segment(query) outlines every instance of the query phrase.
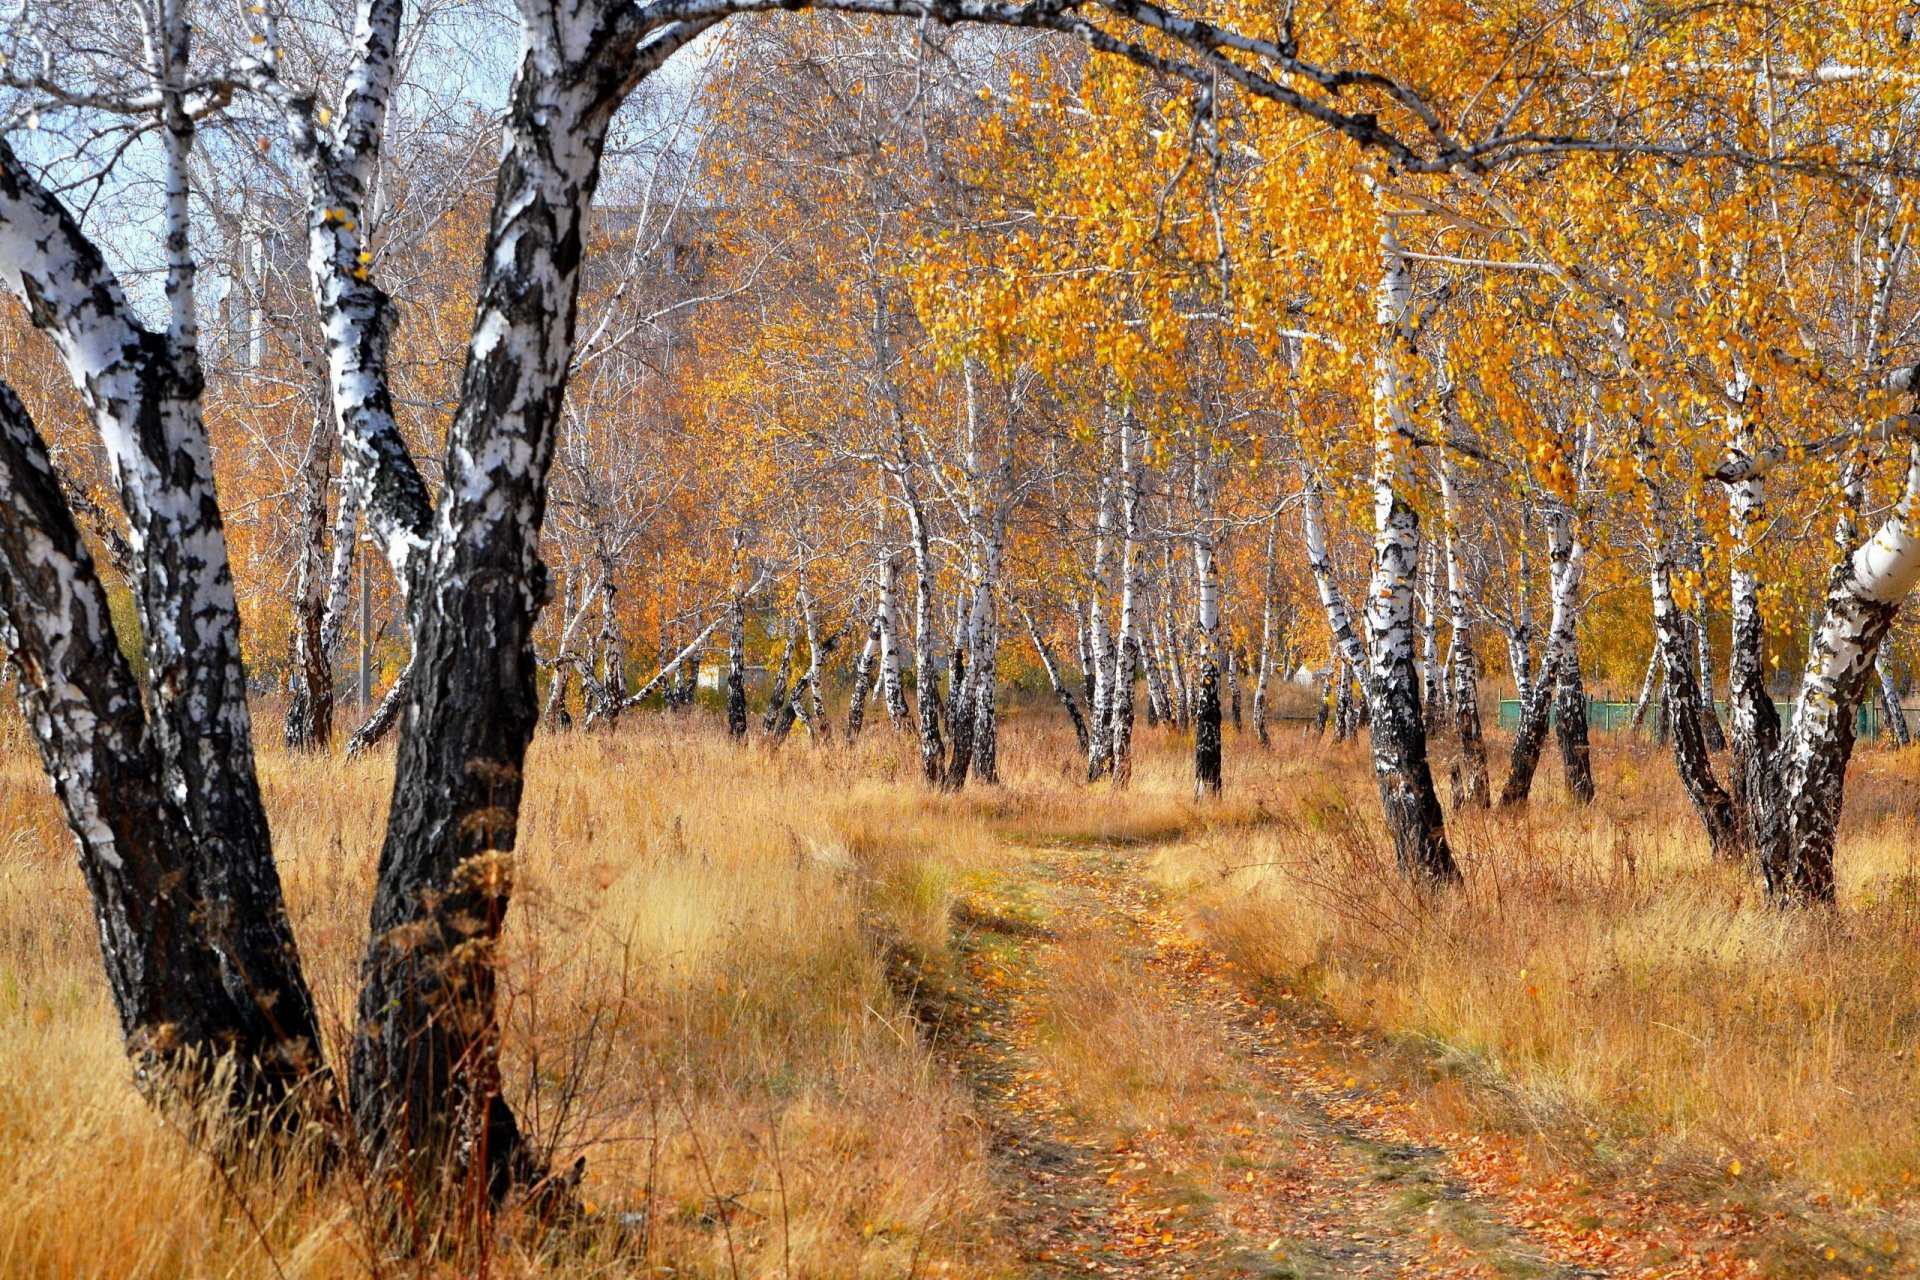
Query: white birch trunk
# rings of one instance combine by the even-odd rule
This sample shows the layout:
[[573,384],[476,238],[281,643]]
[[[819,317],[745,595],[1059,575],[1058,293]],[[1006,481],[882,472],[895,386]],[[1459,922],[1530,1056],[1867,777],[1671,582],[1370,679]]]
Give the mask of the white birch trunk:
[[1112,587],[1109,563],[1114,501],[1114,479],[1107,460],[1108,439],[1115,429],[1109,424],[1102,431],[1102,448],[1094,542],[1091,596],[1088,611],[1088,642],[1093,684],[1089,725],[1088,780],[1092,782],[1110,771],[1112,762],[1113,647],[1105,614]]

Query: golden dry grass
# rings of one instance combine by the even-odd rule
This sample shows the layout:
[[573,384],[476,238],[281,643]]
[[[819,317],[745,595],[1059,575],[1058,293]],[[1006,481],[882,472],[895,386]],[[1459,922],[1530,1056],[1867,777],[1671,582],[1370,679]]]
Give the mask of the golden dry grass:
[[1264,785],[1277,797],[1276,821],[1257,829],[1210,833],[1160,852],[1155,873],[1182,896],[1198,929],[1252,976],[1319,998],[1350,1025],[1398,1034],[1433,1062],[1494,1084],[1504,1107],[1570,1158],[1618,1166],[1683,1160],[1794,1176],[1843,1201],[1902,1199],[1920,1172],[1920,1130],[1906,1121],[1920,1106],[1920,877],[1915,876],[1920,754],[1862,750],[1856,757],[1839,855],[1842,909],[1835,917],[1769,911],[1744,870],[1714,865],[1668,759],[1653,743],[1607,736],[1595,745],[1601,801],[1588,810],[1568,803],[1549,760],[1526,814],[1455,817],[1451,829],[1468,888],[1436,908],[1408,892],[1392,873],[1362,748],[1277,753]]
[[[613,733],[536,742],[508,943],[508,1088],[532,1127],[561,1160],[587,1159],[585,1191],[605,1227],[557,1246],[508,1229],[486,1262],[495,1274],[744,1276],[1019,1275],[993,1223],[1000,1197],[966,1085],[923,1044],[879,954],[882,936],[932,956],[948,946],[955,892],[1017,875],[1022,843],[1109,843],[1132,849],[1206,937],[1253,977],[1316,995],[1349,1024],[1399,1035],[1478,1082],[1462,1096],[1497,1098],[1578,1160],[1737,1159],[1842,1197],[1894,1198],[1919,1168],[1920,913],[1913,849],[1920,755],[1861,754],[1840,857],[1844,906],[1836,923],[1768,913],[1740,872],[1713,866],[1665,758],[1619,739],[1598,743],[1602,803],[1584,812],[1565,804],[1549,763],[1530,813],[1455,821],[1469,889],[1436,911],[1392,877],[1364,753],[1279,733],[1271,754],[1229,734],[1227,798],[1195,806],[1181,744],[1150,733],[1131,794],[1084,789],[1071,741],[1047,714],[1003,734],[1006,786],[942,798],[918,785],[911,742],[877,730],[858,751],[729,747],[706,721],[642,720]],[[0,1276],[193,1276],[415,1274],[380,1259],[363,1189],[348,1179],[221,1175],[133,1094],[105,993],[86,898],[36,760],[14,730],[0,753]],[[336,1041],[350,1016],[390,760],[324,764],[267,753],[262,768],[297,931]],[[1060,1029],[1046,1049],[1065,1064],[1139,1063],[1142,1106],[1197,1054],[1124,1007],[1109,955],[1077,954],[1051,981]],[[474,1271],[471,1252],[441,1263],[445,1275]]]

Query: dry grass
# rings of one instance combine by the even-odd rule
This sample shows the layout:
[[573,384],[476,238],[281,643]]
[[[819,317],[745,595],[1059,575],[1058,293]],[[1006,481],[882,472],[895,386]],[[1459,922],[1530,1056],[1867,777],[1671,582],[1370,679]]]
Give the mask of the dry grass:
[[[628,735],[542,739],[532,763],[508,966],[509,1086],[526,1119],[560,1159],[587,1158],[586,1193],[609,1228],[559,1257],[512,1236],[490,1263],[497,1273],[850,1276],[999,1273],[1005,1261],[981,1229],[994,1199],[965,1091],[915,1040],[863,930],[871,912],[913,913],[934,937],[944,928],[945,893],[925,888],[928,849],[953,857],[992,843],[971,813],[888,781],[890,743],[856,755],[735,751],[705,729],[658,723]],[[103,985],[84,892],[36,761],[14,741],[0,773],[0,1274],[27,1276],[337,1276],[382,1271],[360,1187],[221,1177],[133,1094]],[[269,753],[263,773],[297,932],[337,1046],[351,1009],[391,761],[319,766]],[[471,1254],[448,1260],[450,1275],[475,1267]]]
[[[743,1276],[1017,1275],[992,1225],[999,1199],[967,1089],[920,1041],[880,957],[876,931],[929,955],[948,947],[952,899],[974,879],[1006,881],[1025,842],[1132,845],[1204,933],[1249,974],[1318,996],[1350,1024],[1413,1037],[1436,1066],[1461,1065],[1550,1133],[1581,1135],[1594,1160],[1737,1159],[1858,1198],[1895,1197],[1919,1167],[1920,896],[1913,851],[1920,757],[1863,752],[1841,851],[1844,909],[1837,924],[1769,914],[1740,873],[1713,867],[1667,762],[1647,749],[1600,740],[1601,804],[1588,812],[1566,806],[1549,764],[1530,814],[1455,822],[1470,889],[1437,911],[1402,891],[1388,867],[1365,756],[1281,731],[1270,755],[1229,734],[1227,800],[1196,807],[1181,746],[1149,734],[1131,795],[1082,788],[1071,742],[1048,717],[1003,734],[1006,787],[940,798],[919,787],[911,742],[876,731],[859,751],[732,749],[706,723],[650,722],[536,743],[509,946],[509,1084],[516,1103],[559,1160],[587,1159],[586,1192],[607,1228],[557,1247],[510,1231],[487,1262],[495,1274]],[[36,760],[15,733],[0,753],[0,1275],[167,1276],[415,1274],[379,1258],[362,1187],[217,1172],[133,1095],[105,994],[86,898]],[[296,926],[337,1043],[350,1012],[391,762],[319,765],[270,753],[262,765]],[[1127,1084],[1116,1063],[1135,1062],[1139,1099],[1105,1092],[1117,1122],[1206,1063],[1118,1001],[1112,956],[1072,952],[1051,985],[1064,1028],[1046,1051]],[[467,1255],[444,1263],[447,1275],[476,1269]]]
[[1920,1130],[1905,1120],[1920,1109],[1920,891],[1915,844],[1920,755],[1863,750],[1857,758],[1839,855],[1843,908],[1836,918],[1777,914],[1758,901],[1753,880],[1741,870],[1714,866],[1667,758],[1649,743],[1602,737],[1595,748],[1602,802],[1587,810],[1568,804],[1549,761],[1527,814],[1456,818],[1451,828],[1469,888],[1437,908],[1408,893],[1393,874],[1360,749],[1285,750],[1241,782],[1270,794],[1278,820],[1255,831],[1212,832],[1159,853],[1156,874],[1183,895],[1198,928],[1255,977],[1320,999],[1350,1025],[1403,1035],[1435,1068],[1494,1084],[1504,1107],[1568,1157],[1616,1168],[1687,1162],[1793,1175],[1844,1201],[1900,1199],[1920,1171]]

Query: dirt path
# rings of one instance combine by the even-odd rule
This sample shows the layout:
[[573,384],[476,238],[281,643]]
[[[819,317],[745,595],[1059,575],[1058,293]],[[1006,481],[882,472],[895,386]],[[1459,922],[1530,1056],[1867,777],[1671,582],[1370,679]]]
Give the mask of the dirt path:
[[[1600,1193],[1573,1176],[1534,1169],[1517,1143],[1494,1135],[1441,1132],[1389,1083],[1346,1074],[1365,1062],[1366,1044],[1312,1007],[1284,999],[1263,1003],[1244,992],[1223,959],[1195,941],[1121,851],[1046,849],[1017,872],[966,884],[955,907],[963,971],[923,991],[922,1011],[979,1095],[1008,1187],[1006,1230],[1030,1274],[1168,1277],[1502,1276],[1731,1276],[1786,1272],[1757,1260],[1755,1238],[1770,1222],[1738,1211],[1669,1202],[1619,1185]],[[1817,1252],[1791,1274],[1822,1271]]]

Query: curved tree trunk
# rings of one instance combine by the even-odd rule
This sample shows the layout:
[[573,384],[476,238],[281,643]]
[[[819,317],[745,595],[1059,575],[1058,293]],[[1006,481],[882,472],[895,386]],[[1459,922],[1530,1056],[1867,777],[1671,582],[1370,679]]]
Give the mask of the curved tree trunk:
[[877,608],[869,625],[867,637],[855,662],[849,699],[846,729],[846,741],[850,744],[858,740],[864,723],[866,706],[873,692],[881,631],[881,621]]
[[[225,533],[208,460],[210,447],[201,407],[192,257],[188,240],[187,156],[194,135],[177,87],[186,77],[184,39],[169,65],[168,122],[163,134],[170,329],[163,335],[139,327],[116,278],[65,208],[31,178],[31,170],[0,140],[0,276],[23,298],[34,325],[50,335],[81,390],[108,454],[134,550],[132,584],[149,674],[146,732],[154,782],[178,801],[188,838],[179,849],[197,902],[196,928],[218,957],[224,999],[232,1037],[243,1093],[271,1104],[318,1064],[318,1021],[287,918],[253,759],[253,737]],[[17,468],[23,477],[33,469],[29,445],[17,444]],[[56,754],[72,761],[93,747],[77,745]],[[32,433],[27,423],[14,429],[17,440]]]
[[1830,578],[1825,611],[1810,648],[1793,720],[1779,753],[1784,804],[1778,839],[1761,851],[1762,874],[1770,894],[1781,901],[1831,902],[1837,896],[1832,857],[1858,712],[1872,678],[1874,658],[1900,606],[1920,578],[1920,446],[1912,446],[1904,496],[1889,519],[1836,566]]
[[319,1041],[276,1019],[274,1009],[233,988],[216,941],[202,925],[210,898],[194,866],[194,836],[165,784],[165,771],[146,721],[141,689],[112,629],[107,595],[60,489],[44,443],[13,391],[0,382],[0,643],[14,672],[21,709],[79,850],[79,862],[91,896],[109,988],[140,1087],[153,1096],[196,1095],[219,1081],[222,1062],[230,1063],[230,1109],[293,1128],[302,1118],[285,1103],[304,1087],[326,1098],[331,1088],[319,1057]]
[[1747,847],[1735,813],[1732,798],[1715,777],[1705,737],[1699,688],[1693,669],[1694,647],[1685,616],[1673,600],[1671,585],[1672,561],[1665,530],[1656,529],[1655,560],[1651,576],[1656,643],[1662,660],[1666,694],[1663,708],[1677,770],[1691,801],[1706,830],[1714,858],[1724,861],[1739,861]]

